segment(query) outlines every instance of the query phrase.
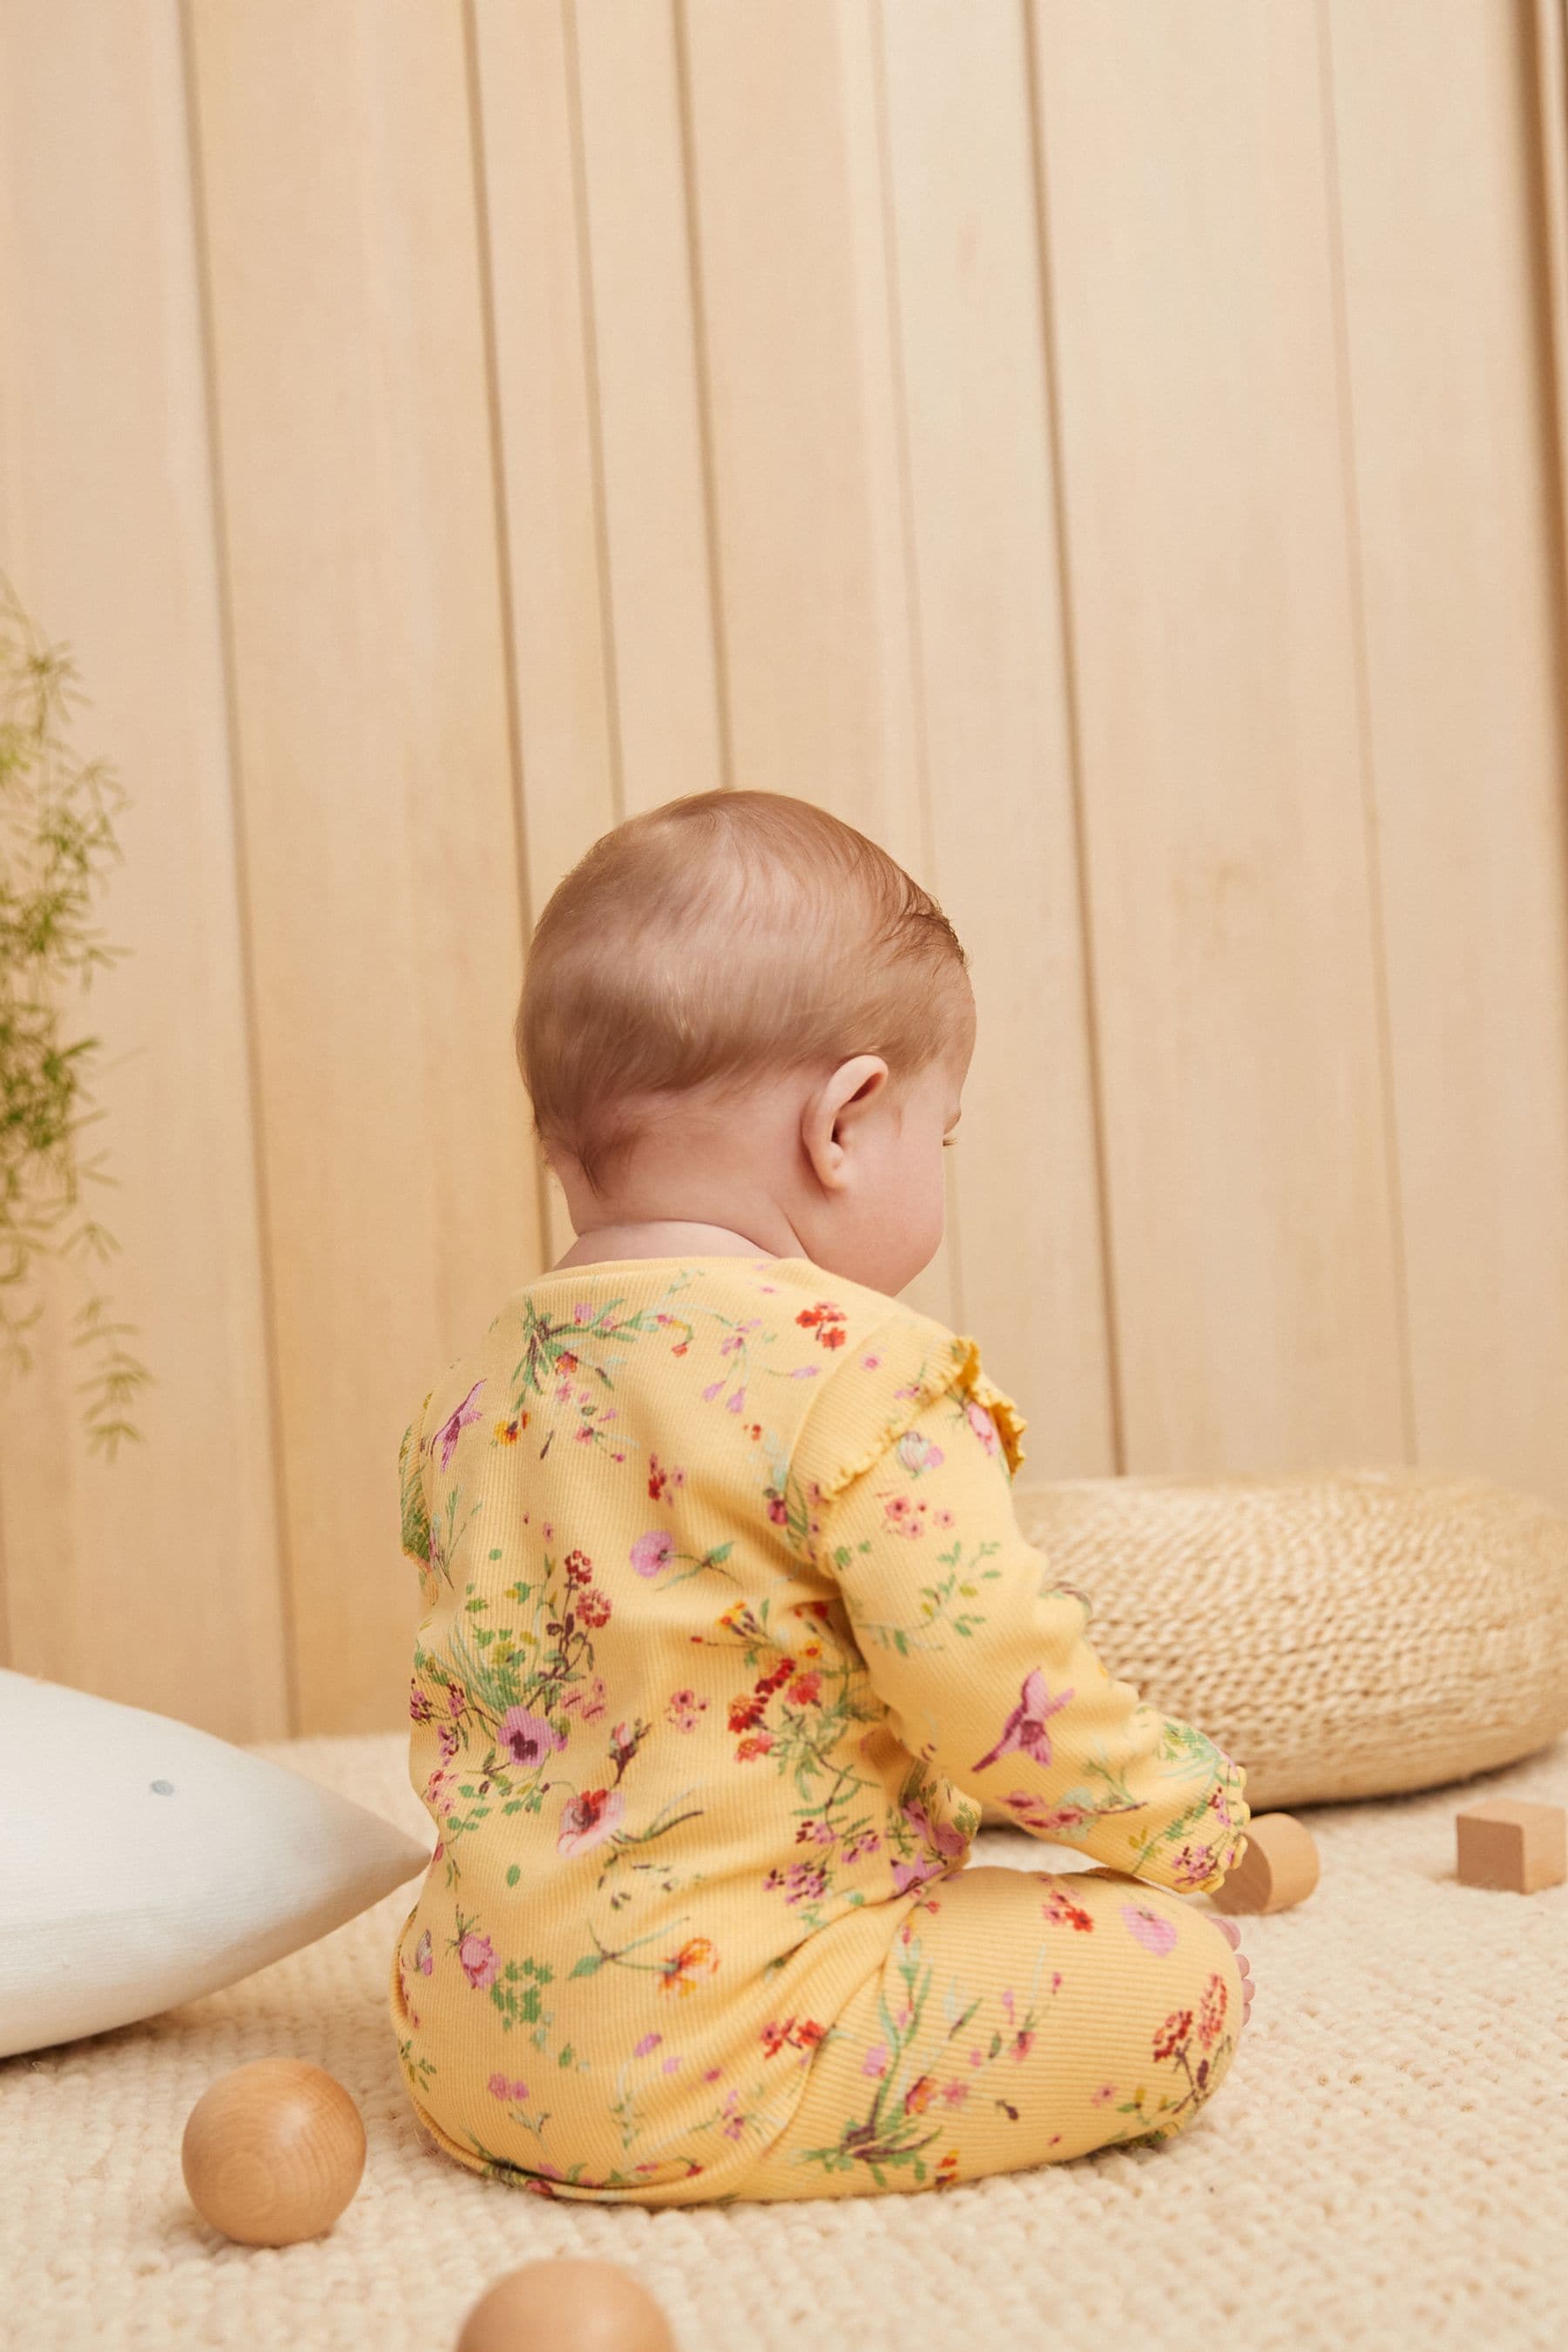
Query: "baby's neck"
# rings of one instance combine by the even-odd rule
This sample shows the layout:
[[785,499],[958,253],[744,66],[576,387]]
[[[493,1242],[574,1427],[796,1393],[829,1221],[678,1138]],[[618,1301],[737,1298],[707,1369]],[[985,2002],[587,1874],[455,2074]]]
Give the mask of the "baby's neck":
[[634,1222],[614,1222],[585,1227],[557,1263],[556,1270],[606,1262],[682,1256],[734,1256],[771,1258],[795,1252],[795,1235],[775,1235],[765,1241],[716,1223],[672,1219],[654,1219]]

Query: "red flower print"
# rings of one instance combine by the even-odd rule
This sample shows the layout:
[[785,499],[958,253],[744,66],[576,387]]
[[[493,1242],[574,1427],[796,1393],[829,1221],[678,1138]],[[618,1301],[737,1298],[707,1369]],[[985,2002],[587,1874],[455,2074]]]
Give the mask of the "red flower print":
[[1156,2030],[1152,2043],[1152,2055],[1157,2062],[1173,2057],[1187,2042],[1192,2032],[1194,2019],[1190,2009],[1171,2013],[1163,2026]]
[[737,1759],[743,1761],[753,1760],[768,1753],[773,1745],[772,1735],[764,1730],[751,1734],[740,1740],[735,1752]]
[[580,1622],[590,1629],[600,1629],[610,1622],[613,1608],[610,1601],[599,1589],[590,1586],[581,1592],[576,1604],[576,1614]]
[[921,2075],[908,2090],[903,2102],[906,2114],[921,2114],[925,2112],[937,2087],[931,2075]]
[[816,1306],[800,1310],[795,1318],[797,1326],[813,1330],[819,1344],[830,1349],[840,1348],[846,1344],[847,1333],[843,1327],[846,1319],[842,1309],[828,1302],[818,1302]]
[[1092,1932],[1095,1925],[1092,1916],[1071,1899],[1060,1886],[1054,1886],[1042,1907],[1043,1915],[1048,1924],[1068,1926],[1079,1932]]
[[761,2037],[764,2057],[770,2059],[786,2048],[793,2048],[807,2053],[825,2039],[826,2029],[813,2020],[797,2021],[793,2016],[781,2022],[772,2022],[763,2027]]
[[587,1586],[591,1581],[594,1568],[591,1559],[581,1550],[574,1549],[567,1553],[563,1565],[568,1581],[574,1586]]
[[1199,2039],[1205,2049],[1210,2048],[1221,2032],[1228,2007],[1228,1992],[1223,1979],[1217,1972],[1209,1978],[1201,2000],[1198,2024]]
[[667,1493],[678,1490],[684,1486],[686,1475],[683,1469],[661,1465],[657,1454],[650,1453],[647,1483],[647,1491],[650,1500],[662,1500]]
[[808,1673],[797,1676],[789,1686],[786,1696],[796,1706],[804,1707],[817,1705],[821,1699],[822,1679],[819,1673]]
[[472,1988],[486,1990],[494,1983],[500,1972],[500,1962],[488,1937],[470,1931],[461,1937],[457,1947],[458,1959]]

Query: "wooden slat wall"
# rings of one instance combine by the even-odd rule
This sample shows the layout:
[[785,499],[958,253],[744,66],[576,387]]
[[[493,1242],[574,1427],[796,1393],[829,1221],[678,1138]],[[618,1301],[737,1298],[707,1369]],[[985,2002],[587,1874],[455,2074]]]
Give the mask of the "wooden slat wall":
[[971,947],[984,1027],[951,1181],[952,1234],[919,1300],[976,1332],[1033,1420],[1032,1475],[1422,1459],[1568,1496],[1568,900],[1563,771],[1563,192],[1568,144],[1557,0],[1141,0],[1137,11],[1047,0],[153,0],[135,10],[16,0],[0,22],[0,565],[84,669],[84,742],[110,750],[133,793],[110,920],[135,952],[97,999],[123,1253],[113,1277],[157,1372],[141,1447],[109,1469],[84,1454],[54,1293],[33,1380],[0,1401],[0,1654],[247,1737],[394,1720],[412,1598],[393,1524],[396,1437],[427,1379],[566,1230],[531,1154],[507,1034],[527,928],[561,874],[606,824],[680,792],[733,783],[812,794],[873,832],[941,894]]
[[108,1466],[82,1446],[75,1358],[58,1296],[37,1337],[36,1373],[4,1397],[0,1469],[7,1647],[16,1664],[205,1722],[236,1738],[279,1736],[289,1723],[281,1531],[275,1503],[273,1412],[266,1328],[268,1276],[258,1203],[255,1116],[217,556],[179,16],[173,0],[105,12],[91,0],[19,0],[0,16],[0,563],[39,619],[72,643],[93,700],[77,732],[84,751],[110,753],[132,794],[107,922],[131,955],[94,990],[89,1012],[106,1043],[99,1087],[117,1186],[100,1210],[123,1247],[105,1276],[158,1377],[139,1410],[147,1442]]

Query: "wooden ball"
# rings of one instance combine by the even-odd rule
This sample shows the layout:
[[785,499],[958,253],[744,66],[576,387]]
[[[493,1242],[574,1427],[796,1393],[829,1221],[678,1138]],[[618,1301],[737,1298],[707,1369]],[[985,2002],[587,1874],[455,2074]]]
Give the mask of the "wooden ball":
[[363,2176],[366,2146],[363,2124],[352,2097],[328,2072],[299,2060],[269,2057],[243,2066],[219,2078],[203,2094],[187,2120],[181,2149],[186,2190],[198,2211],[216,2230],[244,2244],[281,2246],[324,2234],[351,2201]]
[[458,2352],[676,2352],[673,2336],[659,2306],[637,2281],[615,2265],[588,2260],[554,2259],[534,2263],[500,2277],[470,2310],[458,2339]]
[[1318,1850],[1310,1832],[1293,1817],[1282,1812],[1256,1817],[1248,1826],[1247,1849],[1241,1862],[1210,1898],[1217,1909],[1228,1915],[1267,1914],[1290,1907],[1310,1895],[1318,1882],[1320,1868]]

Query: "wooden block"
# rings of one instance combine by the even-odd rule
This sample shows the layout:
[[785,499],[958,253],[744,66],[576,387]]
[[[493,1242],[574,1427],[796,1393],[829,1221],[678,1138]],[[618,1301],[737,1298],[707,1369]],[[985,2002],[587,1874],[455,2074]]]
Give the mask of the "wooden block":
[[1216,1908],[1226,1914],[1266,1914],[1289,1908],[1309,1896],[1318,1883],[1320,1865],[1316,1843],[1302,1823],[1286,1813],[1258,1816],[1250,1824],[1243,1859],[1211,1898]]
[[1568,1879],[1568,1813],[1560,1806],[1495,1799],[1460,1811],[1456,1817],[1458,1880],[1464,1885],[1529,1894]]

